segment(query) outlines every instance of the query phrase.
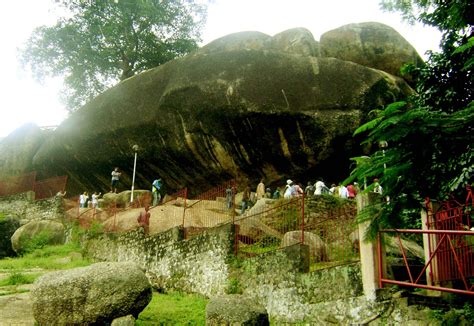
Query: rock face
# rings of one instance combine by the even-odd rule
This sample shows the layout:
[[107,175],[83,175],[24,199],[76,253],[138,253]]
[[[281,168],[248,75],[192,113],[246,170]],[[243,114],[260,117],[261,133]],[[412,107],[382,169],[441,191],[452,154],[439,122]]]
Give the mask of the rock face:
[[10,257],[16,254],[12,247],[11,237],[14,233],[20,226],[19,220],[14,218],[5,216],[0,213],[0,259],[6,257]]
[[334,58],[319,57],[318,44],[308,30],[301,28],[283,32],[272,37],[256,31],[233,34],[214,41],[188,56],[170,62],[123,81],[94,99],[72,115],[60,125],[35,154],[31,165],[49,175],[69,175],[68,193],[77,193],[87,190],[108,190],[112,168],[118,166],[123,172],[118,190],[130,189],[134,157],[133,144],[139,145],[135,187],[143,189],[151,189],[151,181],[160,176],[164,181],[163,195],[187,186],[192,190],[203,190],[231,178],[256,180],[263,177],[270,183],[290,176],[296,179],[323,175],[328,179],[339,180],[347,174],[350,157],[360,153],[351,133],[364,121],[366,112],[413,94],[411,88],[401,79],[384,72]]
[[50,244],[62,244],[65,240],[65,229],[63,224],[54,221],[42,220],[34,220],[22,226],[16,230],[11,238],[12,249],[17,253],[21,253],[29,249],[29,245],[33,243],[40,243],[41,245]]
[[268,312],[254,300],[245,297],[241,295],[227,295],[213,298],[210,300],[206,307],[206,325],[211,326],[216,325],[269,325]]
[[370,22],[357,24],[349,24],[327,32],[322,35],[320,40],[321,54],[324,57],[332,57],[347,61],[351,61],[366,66],[382,70],[396,76],[401,76],[400,69],[405,63],[413,63],[418,66],[424,63],[412,45],[395,30],[388,26],[380,23]]
[[49,273],[39,278],[34,284],[31,294],[33,301],[33,313],[36,320],[40,325],[62,325],[109,324],[116,318],[129,315],[137,316],[150,302],[152,294],[151,287],[144,273],[135,265],[131,263],[99,263],[87,267],[70,270]]
[[7,177],[25,173],[23,172],[33,170],[33,158],[46,137],[46,133],[42,131],[39,127],[33,124],[26,124],[16,130],[5,138],[0,141],[0,180]]

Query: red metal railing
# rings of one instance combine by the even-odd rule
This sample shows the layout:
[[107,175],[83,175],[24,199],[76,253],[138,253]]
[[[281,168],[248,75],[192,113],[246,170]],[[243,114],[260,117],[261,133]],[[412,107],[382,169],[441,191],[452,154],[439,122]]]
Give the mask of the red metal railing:
[[[391,229],[379,231],[378,242],[379,272],[380,288],[385,284],[390,284],[456,293],[474,295],[474,286],[471,281],[474,276],[474,232],[470,231],[438,230],[423,230]],[[387,279],[382,273],[385,262],[379,257],[383,257],[382,249],[381,236],[385,233],[395,233],[402,253],[404,265],[406,269],[406,279],[401,280]],[[403,245],[400,235],[402,234],[422,234],[429,237],[434,236],[434,248],[425,259],[425,263],[422,267],[420,271],[415,271],[413,264],[408,261],[407,256],[407,250]],[[436,277],[431,281],[427,272],[430,268]]]
[[[306,215],[304,229],[305,239],[304,243],[310,245],[310,265],[312,269],[322,267],[339,265],[359,259],[359,237],[357,225],[355,218],[357,213],[356,204],[349,201],[346,205],[337,207],[324,207],[318,210],[313,210],[312,214]],[[322,264],[317,263],[327,262]]]
[[[185,237],[188,238],[194,236],[203,232],[207,229],[226,223],[232,222],[235,211],[235,194],[236,184],[234,180],[230,180],[199,195],[192,199],[188,199],[184,208],[182,225],[185,230]],[[232,189],[232,197],[229,199],[226,195],[227,189]],[[229,205],[229,200],[231,201],[231,205]]]
[[35,200],[45,199],[46,198],[50,198],[56,195],[60,191],[65,191],[67,183],[68,177],[66,176],[60,176],[34,182],[33,190],[35,193]]
[[8,196],[25,192],[29,191],[33,191],[36,177],[36,172],[31,172],[31,173],[19,176],[11,177],[0,181],[0,196]]
[[267,199],[260,199],[255,206],[249,209],[246,214],[235,218],[236,232],[235,231],[236,241],[236,254],[244,257],[253,256],[295,244],[304,242],[303,232],[304,222],[304,196],[282,201],[275,205],[270,200],[267,205]]

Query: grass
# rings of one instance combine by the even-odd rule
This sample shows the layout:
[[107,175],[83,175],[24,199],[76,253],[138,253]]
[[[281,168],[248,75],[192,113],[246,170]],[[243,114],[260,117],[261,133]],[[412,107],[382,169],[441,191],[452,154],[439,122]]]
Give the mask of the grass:
[[0,280],[0,287],[7,286],[13,286],[25,284],[30,284],[34,282],[38,276],[42,275],[37,273],[31,274],[25,274],[17,272],[12,272],[7,278]]
[[21,270],[37,268],[41,268],[47,270],[60,270],[86,266],[91,264],[92,262],[86,258],[79,257],[71,258],[70,261],[61,261],[62,258],[66,258],[73,252],[81,252],[81,247],[76,244],[64,244],[66,245],[47,246],[36,250],[21,257],[9,258],[0,259],[0,269],[7,270]]
[[166,294],[157,293],[155,292],[149,305],[141,312],[137,321],[136,320],[136,325],[140,326],[171,325],[205,325],[205,308],[209,300],[199,295],[178,293],[178,292]]

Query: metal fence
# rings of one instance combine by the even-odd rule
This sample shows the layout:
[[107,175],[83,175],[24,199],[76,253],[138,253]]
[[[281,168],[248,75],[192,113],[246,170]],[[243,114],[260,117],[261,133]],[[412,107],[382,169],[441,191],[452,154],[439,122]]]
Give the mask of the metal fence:
[[[378,238],[379,276],[381,288],[385,284],[394,284],[400,286],[414,287],[448,292],[462,294],[474,295],[474,286],[473,282],[474,272],[474,232],[470,231],[442,230],[399,230],[391,229],[389,230],[380,230]],[[402,254],[403,260],[404,273],[397,273],[398,279],[393,274],[391,279],[383,273],[386,262],[383,258],[382,247],[382,242],[383,234],[394,234],[398,242],[399,248]],[[431,238],[431,245],[424,264],[417,264],[409,259],[409,249],[405,244],[401,236],[402,235],[416,235],[416,234]]]
[[30,191],[35,191],[35,199],[38,200],[54,197],[59,191],[64,191],[67,183],[67,176],[61,176],[45,179],[40,181],[36,181],[37,172],[32,172],[21,176],[11,177],[0,181],[0,196],[9,196]]
[[302,230],[304,226],[304,196],[291,199],[285,199],[279,200],[275,205],[273,200],[261,199],[243,215],[235,218],[236,232],[235,230],[236,244],[236,255],[243,257],[248,257],[253,256],[295,244],[302,243],[305,241]]
[[17,194],[29,191],[33,191],[36,177],[36,172],[31,172],[31,173],[19,176],[11,177],[0,181],[0,196],[8,196]]
[[185,237],[188,238],[195,236],[210,228],[227,223],[232,222],[235,215],[235,197],[237,186],[235,180],[230,180],[195,197],[187,200],[184,206],[183,221],[182,225],[185,231]]
[[37,200],[54,197],[59,191],[65,191],[67,183],[68,177],[66,176],[59,176],[35,182],[33,188],[34,193],[35,191],[35,199]]
[[324,206],[311,211],[311,213],[305,215],[304,232],[305,244],[309,245],[310,249],[310,265],[311,269],[333,266],[347,263],[355,260],[359,260],[359,237],[357,225],[355,219],[357,212],[356,204],[352,201],[348,201],[341,206]]

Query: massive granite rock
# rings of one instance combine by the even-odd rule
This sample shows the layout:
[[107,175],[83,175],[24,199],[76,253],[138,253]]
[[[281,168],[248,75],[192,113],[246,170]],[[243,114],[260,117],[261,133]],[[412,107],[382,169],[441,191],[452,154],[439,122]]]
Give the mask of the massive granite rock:
[[332,57],[361,64],[362,65],[382,70],[396,76],[401,76],[400,69],[405,63],[412,63],[418,66],[424,63],[412,45],[401,35],[395,30],[389,26],[380,23],[372,22],[356,24],[349,24],[327,32],[322,35],[320,41],[321,55],[325,57]]
[[43,131],[37,126],[33,124],[25,124],[0,141],[0,180],[14,175],[18,175],[33,169],[32,161],[34,156],[43,142],[48,132]]
[[351,134],[370,110],[406,97],[413,92],[403,80],[385,72],[340,59],[319,57],[319,46],[308,30],[295,29],[271,36],[256,32],[237,33],[214,41],[194,53],[145,72],[124,81],[100,95],[69,117],[39,149],[33,159],[34,168],[48,175],[68,174],[69,178],[69,191],[109,190],[110,174],[115,165],[123,170],[121,190],[131,185],[133,162],[133,144],[139,144],[136,183],[136,188],[149,189],[152,180],[159,175],[165,182],[165,193],[188,185],[192,191],[202,190],[232,177],[255,180],[264,176],[267,184],[289,176],[304,181],[321,174],[330,180],[340,180],[348,172],[349,158],[359,153]]

